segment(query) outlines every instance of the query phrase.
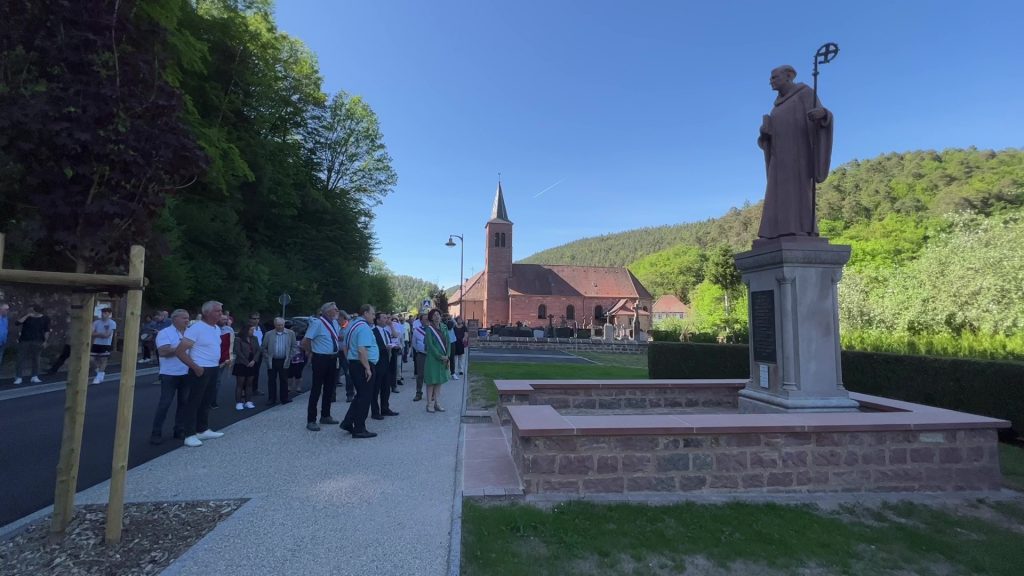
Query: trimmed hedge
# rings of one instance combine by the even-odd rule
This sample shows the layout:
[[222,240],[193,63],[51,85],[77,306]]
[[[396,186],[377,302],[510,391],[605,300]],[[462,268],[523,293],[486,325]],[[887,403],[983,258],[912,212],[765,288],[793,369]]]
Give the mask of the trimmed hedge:
[[726,378],[749,378],[749,355],[747,346],[742,345],[656,342],[650,342],[648,349],[648,359],[649,377],[653,379],[703,379]]
[[[842,351],[844,386],[852,391],[1008,420],[1017,434],[1024,434],[1024,363],[956,358],[900,355],[870,352]],[[749,362],[748,347],[744,345],[718,345],[656,342],[650,344],[648,356],[650,378],[749,378]]]

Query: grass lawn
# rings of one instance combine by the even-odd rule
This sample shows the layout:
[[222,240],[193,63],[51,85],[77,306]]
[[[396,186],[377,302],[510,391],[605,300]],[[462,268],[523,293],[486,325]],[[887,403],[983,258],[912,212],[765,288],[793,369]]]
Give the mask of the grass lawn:
[[464,506],[463,574],[515,576],[715,574],[726,575],[850,574],[949,575],[1017,575],[1024,564],[1024,506],[1021,502],[988,502],[981,500],[951,511],[906,503],[878,507],[848,506],[826,512],[810,506],[741,503],[656,506],[570,502],[545,510],[525,505],[485,506],[469,502]]
[[647,352],[636,354],[614,353],[605,352],[573,351],[572,354],[591,360],[599,364],[610,366],[620,366],[647,369],[648,365],[648,359]]
[[1005,485],[1010,488],[1017,490],[1024,491],[1024,448],[1001,443],[1000,446],[1000,461]]
[[516,363],[475,362],[471,364],[470,375],[469,405],[474,408],[489,408],[497,405],[497,391],[494,385],[494,379],[647,379],[646,363],[640,368],[617,365],[585,364],[550,364]]

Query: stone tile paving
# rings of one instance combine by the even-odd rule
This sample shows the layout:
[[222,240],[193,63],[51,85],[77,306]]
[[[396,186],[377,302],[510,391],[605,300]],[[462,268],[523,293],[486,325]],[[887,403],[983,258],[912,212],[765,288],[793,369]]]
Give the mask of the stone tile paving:
[[[319,433],[305,430],[306,396],[225,428],[225,436],[193,449],[182,448],[129,471],[126,494],[129,501],[250,498],[248,503],[170,567],[168,573],[187,575],[251,576],[255,574],[301,574],[305,576],[350,574],[447,575],[460,419],[464,380],[456,380],[444,386],[442,401],[449,411],[442,413],[425,413],[425,402],[412,402],[414,388],[410,365],[401,394],[392,395],[391,406],[402,415],[382,421],[368,420],[368,428],[380,434],[376,439],[356,440],[335,426],[327,426]],[[105,482],[80,494],[78,503],[105,502],[109,485]],[[343,400],[334,405],[334,417],[340,420],[348,406]]]
[[511,435],[511,428],[492,423],[466,425],[463,470],[463,495],[468,497],[493,496],[514,496],[522,494],[521,483],[513,461],[510,449]]

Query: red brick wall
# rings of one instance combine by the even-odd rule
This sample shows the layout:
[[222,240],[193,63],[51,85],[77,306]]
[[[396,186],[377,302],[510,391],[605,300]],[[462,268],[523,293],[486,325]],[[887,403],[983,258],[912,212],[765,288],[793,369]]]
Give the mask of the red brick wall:
[[[488,326],[496,324],[509,324],[508,279],[511,275],[513,238],[511,223],[489,222],[485,228],[486,232],[485,267],[484,275],[485,297],[483,313],[483,325]],[[494,247],[494,234],[505,234],[505,246]]]

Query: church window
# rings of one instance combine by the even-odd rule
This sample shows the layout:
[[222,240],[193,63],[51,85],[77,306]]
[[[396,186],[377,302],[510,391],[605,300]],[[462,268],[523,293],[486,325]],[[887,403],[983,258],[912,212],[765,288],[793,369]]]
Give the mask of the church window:
[[499,233],[495,232],[494,235],[494,247],[499,247],[500,236]]
[[604,308],[600,305],[596,305],[594,309],[594,316],[595,320],[603,319],[605,317],[603,309]]
[[506,246],[506,242],[505,233],[500,233],[500,244],[501,248]]
[[575,309],[573,305],[569,305],[566,307],[566,311],[565,315],[567,320],[575,320]]
[[538,319],[546,319],[547,317],[547,312],[546,305],[542,304],[538,306]]

